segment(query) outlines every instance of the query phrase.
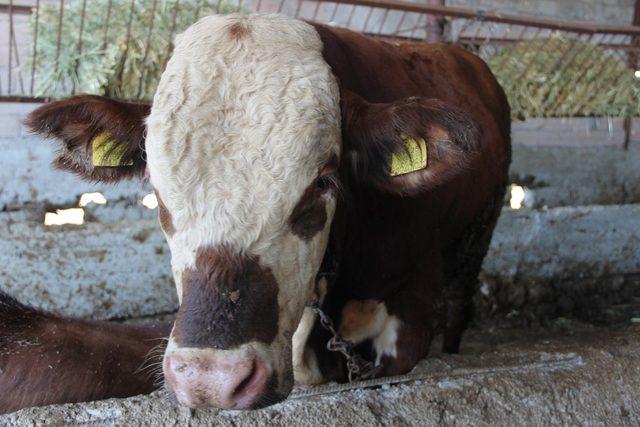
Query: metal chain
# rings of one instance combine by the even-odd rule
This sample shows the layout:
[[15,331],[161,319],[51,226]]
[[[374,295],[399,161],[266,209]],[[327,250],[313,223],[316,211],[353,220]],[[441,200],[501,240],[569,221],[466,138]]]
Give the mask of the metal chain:
[[346,360],[349,382],[360,380],[365,380],[373,377],[379,370],[381,366],[375,366],[372,362],[368,361],[355,352],[353,341],[343,339],[335,329],[334,325],[330,317],[321,310],[317,302],[314,302],[309,305],[319,317],[321,326],[332,334],[332,336],[327,343],[326,347],[329,351],[341,353]]

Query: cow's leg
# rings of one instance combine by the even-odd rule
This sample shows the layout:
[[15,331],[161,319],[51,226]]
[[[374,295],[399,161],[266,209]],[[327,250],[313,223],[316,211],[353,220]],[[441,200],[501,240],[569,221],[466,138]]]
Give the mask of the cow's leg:
[[436,232],[422,240],[423,246],[419,248],[420,259],[405,257],[411,261],[411,267],[401,269],[406,274],[396,280],[390,279],[390,283],[397,286],[382,299],[349,300],[342,309],[339,333],[344,338],[356,343],[370,342],[373,362],[382,369],[377,374],[383,376],[404,374],[413,368],[417,362],[427,356],[434,334],[435,324],[439,313],[438,298],[442,290],[443,276],[441,253],[438,244],[438,236]]
[[444,331],[442,351],[446,353],[458,353],[462,336],[471,319],[473,308],[473,297],[477,288],[478,276],[481,270],[482,262],[487,252],[495,225],[501,210],[504,193],[504,189],[500,187],[492,201],[480,214],[467,230],[464,236],[454,248],[446,252],[443,258],[452,260],[445,267],[446,286],[443,293],[443,299],[445,306]]
[[446,314],[444,332],[443,338],[442,351],[446,353],[458,353],[462,336],[470,321],[473,309],[472,302],[474,291],[477,287],[477,277],[470,274],[469,275],[456,278],[454,282],[450,282],[447,292],[445,294]]
[[387,338],[385,342],[385,347],[381,346],[377,348],[384,351],[376,354],[376,362],[383,367],[377,376],[389,376],[405,374],[411,370],[419,361],[427,356],[433,335],[433,329],[426,324],[421,322],[402,322],[398,324],[392,341]]

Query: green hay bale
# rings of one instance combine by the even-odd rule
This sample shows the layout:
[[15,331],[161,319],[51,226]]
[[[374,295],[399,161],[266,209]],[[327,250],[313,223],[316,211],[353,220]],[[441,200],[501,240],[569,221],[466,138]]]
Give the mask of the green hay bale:
[[[58,55],[58,32],[60,13],[59,4],[43,4],[40,9],[36,62],[35,96],[67,97],[74,88],[76,93],[91,93],[126,99],[133,98],[150,99],[153,95],[165,63],[172,48],[172,32],[174,13],[177,2],[179,7],[175,17],[175,34],[180,32],[201,17],[215,13],[216,2],[207,2],[200,0],[157,0],[155,15],[153,11],[153,0],[134,1],[132,10],[130,0],[87,0],[82,37],[82,50],[79,54],[80,32],[83,0],[66,0],[63,10],[60,47]],[[237,11],[237,3],[222,1],[219,13],[230,13]],[[126,42],[130,16],[131,20],[131,31],[128,46]],[[33,33],[35,29],[35,14],[32,14],[30,24]],[[106,26],[108,3],[112,5],[108,25]],[[241,8],[239,12],[248,13],[249,9]],[[148,39],[149,45],[146,58],[144,57]],[[31,68],[33,57],[26,67]],[[153,23],[153,31],[149,31]]]
[[488,64],[505,90],[512,108],[513,116],[519,118],[583,116],[638,116],[640,112],[640,80],[634,77],[634,71],[624,62],[625,58],[619,58],[605,48],[574,38],[555,36],[550,38],[526,40],[509,47],[504,48],[495,55],[488,59]]

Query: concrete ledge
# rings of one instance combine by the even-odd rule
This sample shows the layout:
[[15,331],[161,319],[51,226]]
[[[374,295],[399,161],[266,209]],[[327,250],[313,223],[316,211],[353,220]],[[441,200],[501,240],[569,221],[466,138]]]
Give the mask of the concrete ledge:
[[[595,206],[514,211],[505,207],[499,221],[483,268],[479,315],[504,317],[519,314],[530,320],[545,320],[564,315],[576,315],[592,321],[607,321],[611,309],[619,322],[640,316],[640,205]],[[5,238],[0,243],[0,287],[22,301],[49,310],[75,316],[102,318],[147,316],[174,310],[177,305],[171,275],[168,249],[155,218],[138,219],[135,215],[149,215],[144,208],[95,207],[95,217],[107,217],[116,210],[119,220],[87,223],[79,227],[44,227],[39,213],[23,211],[0,214],[0,231]]]
[[[421,380],[367,389],[367,384],[356,384],[345,391],[325,394],[326,388],[303,390],[308,395],[320,391],[320,395],[289,399],[273,407],[247,412],[204,410],[192,411],[177,407],[158,393],[126,399],[114,399],[98,402],[62,405],[27,409],[0,417],[0,425],[76,424],[113,425],[310,425],[509,425],[586,424],[631,425],[640,417],[640,335],[638,330],[631,329],[623,333],[591,332],[560,336],[532,337],[518,330],[510,334],[473,331],[465,338],[465,343],[479,345],[485,349],[463,348],[463,355],[440,355],[422,362],[413,372],[422,376]],[[492,340],[500,343],[489,350],[486,343]]]
[[0,243],[0,288],[24,302],[51,311],[75,316],[97,318],[136,317],[156,314],[175,310],[177,300],[170,270],[169,252],[156,219],[107,223],[88,222],[81,226],[46,227],[39,222],[25,220],[25,212],[0,214],[0,233],[3,237]]
[[[590,146],[601,146],[605,145],[620,146],[624,145],[625,134],[623,122],[624,118],[591,117],[587,118],[579,117],[571,117],[567,118],[546,118],[528,119],[524,121],[513,121],[512,126],[512,136],[514,144],[542,146],[577,146],[581,147]],[[632,128],[632,137],[637,138],[638,134]]]
[[533,203],[529,207],[550,207],[580,205],[639,203],[640,199],[640,143],[632,143],[628,150],[618,147],[597,146],[579,147],[554,146],[540,147],[519,145],[513,147],[513,158],[510,170],[511,182],[522,184],[532,191]]
[[560,316],[577,316],[586,321],[600,323],[623,322],[640,315],[640,205],[594,206],[514,211],[504,209],[493,237],[488,255],[485,259],[481,276],[482,284],[477,315],[481,318],[509,318],[517,324],[545,321]]

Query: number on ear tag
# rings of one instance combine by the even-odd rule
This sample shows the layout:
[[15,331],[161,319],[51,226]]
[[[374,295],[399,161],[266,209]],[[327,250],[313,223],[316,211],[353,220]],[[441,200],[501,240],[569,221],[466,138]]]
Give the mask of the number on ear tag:
[[416,140],[406,135],[403,134],[399,136],[402,138],[403,144],[392,154],[391,169],[390,175],[395,176],[407,174],[423,169],[427,167],[427,147],[426,142],[423,138],[419,138]]
[[113,167],[130,166],[134,165],[132,160],[127,161],[123,161],[123,159],[126,154],[126,147],[117,143],[116,141],[112,139],[111,135],[108,131],[104,131],[93,139],[92,144],[92,162],[93,166],[106,167]]

